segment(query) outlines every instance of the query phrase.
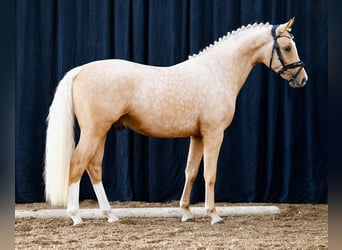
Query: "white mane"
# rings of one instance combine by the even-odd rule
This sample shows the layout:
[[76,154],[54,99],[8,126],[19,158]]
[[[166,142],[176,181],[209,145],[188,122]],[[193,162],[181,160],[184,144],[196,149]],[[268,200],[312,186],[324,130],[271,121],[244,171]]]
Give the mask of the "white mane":
[[252,28],[268,26],[269,24],[267,21],[264,25],[264,23],[258,23],[260,24],[255,23],[253,24],[249,24],[246,26],[243,25],[237,29],[229,32],[225,35],[222,37],[221,37],[212,44],[211,44],[202,50],[197,54],[189,55],[189,59],[200,56],[201,55],[211,49],[216,47],[219,44],[231,37],[242,31]]

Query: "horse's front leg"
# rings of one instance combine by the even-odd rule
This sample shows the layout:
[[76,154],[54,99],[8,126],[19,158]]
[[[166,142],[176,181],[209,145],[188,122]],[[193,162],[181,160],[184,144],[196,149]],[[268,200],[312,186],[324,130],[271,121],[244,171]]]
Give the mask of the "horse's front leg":
[[217,165],[218,157],[223,138],[223,130],[215,130],[217,131],[212,131],[204,136],[203,135],[204,151],[204,168],[205,190],[205,207],[207,211],[211,218],[211,224],[223,223],[222,218],[217,214],[215,206],[215,201],[214,188],[216,179]]
[[193,214],[190,211],[190,196],[192,187],[195,180],[197,176],[200,163],[201,159],[203,155],[203,145],[202,138],[200,137],[191,137],[186,169],[185,172],[185,176],[186,178],[183,191],[182,196],[180,200],[180,207],[182,208],[183,212],[182,221],[187,221],[192,218],[193,218]]

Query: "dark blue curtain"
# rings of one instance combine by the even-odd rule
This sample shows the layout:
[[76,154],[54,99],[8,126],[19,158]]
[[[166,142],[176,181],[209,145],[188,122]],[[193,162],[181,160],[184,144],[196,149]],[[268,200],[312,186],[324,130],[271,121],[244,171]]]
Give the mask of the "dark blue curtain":
[[[33,202],[44,201],[43,163],[45,144],[46,119],[51,101],[58,82],[67,71],[76,66],[95,60],[113,58],[119,58],[151,65],[164,66],[175,64],[187,59],[188,54],[196,53],[227,32],[247,24],[257,22],[283,23],[293,16],[297,17],[293,29],[300,57],[306,64],[309,81],[304,88],[294,89],[263,65],[257,65],[250,74],[238,97],[235,117],[230,127],[226,130],[218,164],[216,191],[216,200],[234,202],[275,202],[326,203],[328,194],[326,161],[327,157],[326,141],[327,129],[327,0],[306,0],[270,1],[258,0],[224,1],[172,0],[168,1],[152,0],[132,0],[102,1],[80,0],[71,1],[43,0],[39,1],[21,0],[16,3],[16,129],[16,183],[15,202]],[[113,129],[108,133],[103,164],[103,183],[110,200],[170,201],[180,199],[184,181],[184,172],[189,143],[189,139],[161,139],[145,137],[129,130],[117,131]],[[192,202],[204,201],[203,164],[191,196]],[[95,198],[88,176],[84,174],[81,185],[80,199]]]

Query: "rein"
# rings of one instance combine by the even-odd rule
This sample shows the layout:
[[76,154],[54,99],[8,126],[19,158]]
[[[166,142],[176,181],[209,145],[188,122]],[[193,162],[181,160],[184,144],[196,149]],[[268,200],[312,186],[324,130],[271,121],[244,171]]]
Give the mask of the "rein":
[[272,62],[273,58],[274,50],[276,50],[278,58],[281,63],[282,67],[277,73],[279,74],[283,74],[285,72],[289,69],[295,68],[299,67],[298,71],[294,74],[291,74],[291,80],[295,81],[296,76],[297,76],[304,66],[304,62],[302,61],[301,60],[293,63],[287,64],[285,64],[280,48],[280,47],[277,41],[278,38],[285,37],[289,39],[293,39],[293,35],[291,33],[290,36],[280,35],[277,36],[276,33],[276,28],[279,26],[274,24],[271,30],[272,37],[274,38],[274,42],[272,51],[271,55],[269,68],[273,69],[272,68]]

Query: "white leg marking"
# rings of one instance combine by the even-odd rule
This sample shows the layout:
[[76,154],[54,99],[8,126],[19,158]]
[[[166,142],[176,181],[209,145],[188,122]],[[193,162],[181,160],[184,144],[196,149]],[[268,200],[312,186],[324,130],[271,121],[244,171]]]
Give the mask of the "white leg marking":
[[70,217],[73,221],[74,224],[72,225],[77,225],[82,223],[82,220],[79,213],[79,193],[80,181],[74,183],[69,186],[69,194],[68,201],[67,212]]
[[108,222],[113,222],[119,220],[119,218],[115,216],[111,209],[111,208],[106,195],[102,182],[100,182],[98,183],[93,185],[94,190],[99,204],[99,206],[102,211],[103,215],[107,217],[108,218]]

